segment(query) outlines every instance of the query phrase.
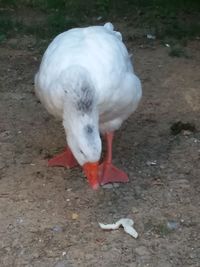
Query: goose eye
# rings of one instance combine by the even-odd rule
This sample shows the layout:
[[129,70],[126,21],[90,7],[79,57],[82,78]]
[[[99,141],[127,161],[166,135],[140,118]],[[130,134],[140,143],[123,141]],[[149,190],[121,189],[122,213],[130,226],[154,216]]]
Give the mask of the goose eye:
[[85,128],[86,133],[88,134],[92,134],[94,130],[93,127],[94,126],[89,125],[88,124]]
[[79,150],[82,155],[85,156],[84,152],[81,150]]

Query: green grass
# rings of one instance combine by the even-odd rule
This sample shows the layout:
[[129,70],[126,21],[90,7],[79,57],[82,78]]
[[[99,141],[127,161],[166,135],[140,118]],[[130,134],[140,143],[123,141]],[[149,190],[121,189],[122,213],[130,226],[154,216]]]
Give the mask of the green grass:
[[154,232],[159,235],[159,236],[164,237],[171,233],[171,231],[170,231],[165,223],[161,223],[155,226],[154,227]]
[[173,229],[169,229],[169,228],[166,221],[159,221],[161,222],[153,220],[150,219],[149,221],[145,223],[145,231],[149,231],[159,236],[164,238],[165,237],[172,233],[173,231]]
[[9,16],[6,14],[1,14],[0,12],[0,43],[4,41],[6,38],[10,36],[11,32],[13,32],[15,33],[23,27],[23,26],[20,22],[13,19]]
[[62,12],[64,11],[66,12],[82,14],[86,12],[91,15],[94,14],[106,13],[109,14],[113,13],[124,16],[128,14],[134,15],[133,12],[138,11],[144,12],[154,20],[161,16],[162,17],[174,15],[176,16],[179,11],[183,12],[200,11],[200,5],[199,0],[149,0],[95,0],[97,1],[89,0],[84,1],[80,0],[0,0],[0,5],[4,7],[9,7],[20,8],[22,7],[35,8],[48,12],[51,10],[58,10]]
[[[80,0],[0,0],[1,11],[0,12],[0,42],[10,37],[20,33],[33,35],[37,38],[47,39],[52,37],[63,31],[76,26],[82,26],[85,22],[88,24],[94,24],[94,17],[102,16],[104,20],[120,20],[127,16],[127,22],[134,28],[146,29],[155,34],[157,38],[171,44],[178,41],[181,44],[200,35],[200,0],[123,0],[125,1],[117,0],[88,0],[84,1]],[[35,10],[36,15],[39,11],[44,17],[42,24],[37,22],[37,18],[33,18],[33,22],[31,25],[24,22],[24,18],[19,16],[21,10],[25,9],[27,12]],[[172,48],[171,55],[181,55],[180,49]],[[18,11],[16,16],[13,10]]]
[[178,44],[170,47],[169,55],[172,57],[184,57],[188,58],[188,56],[184,48],[183,46],[182,48],[182,46]]
[[3,14],[3,16],[0,12],[0,42],[4,41],[7,38],[15,36],[17,34],[25,34],[29,35],[29,34],[34,36],[37,38],[47,39],[51,38],[61,32],[71,28],[73,27],[77,27],[78,23],[72,18],[65,17],[63,14],[60,14],[56,12],[51,14],[47,16],[43,23],[37,23],[26,24],[23,20],[22,18],[14,17],[7,14]]
[[67,30],[71,28],[76,27],[78,26],[77,22],[72,19],[64,17],[63,15],[60,15],[56,13],[48,16],[46,20],[42,26],[38,24],[30,25],[29,26],[23,25],[22,33],[29,34],[33,35],[38,38],[48,39],[51,38],[59,33]]

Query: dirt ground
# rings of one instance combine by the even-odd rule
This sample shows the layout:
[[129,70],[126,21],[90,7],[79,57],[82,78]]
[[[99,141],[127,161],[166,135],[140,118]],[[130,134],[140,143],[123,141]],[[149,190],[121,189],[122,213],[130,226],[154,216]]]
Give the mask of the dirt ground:
[[[189,58],[173,58],[168,55],[168,48],[158,43],[136,42],[130,38],[127,42],[130,52],[134,52],[135,69],[142,81],[143,87],[143,99],[136,113],[132,115],[117,133],[114,144],[114,162],[128,173],[130,180],[129,184],[103,188],[97,191],[92,191],[79,168],[71,170],[47,167],[47,158],[63,148],[65,144],[65,137],[61,124],[48,115],[33,93],[33,77],[38,67],[42,55],[34,40],[26,36],[9,40],[0,47],[0,148],[0,267],[51,267],[93,267],[176,267],[200,267],[200,160],[200,123],[199,119],[200,107],[200,47],[198,41],[188,43]],[[121,230],[105,232],[99,228],[98,222],[111,223],[123,217],[133,218],[140,238],[134,239]],[[197,131],[184,130],[176,135],[171,134],[170,127],[179,121],[193,123]]]

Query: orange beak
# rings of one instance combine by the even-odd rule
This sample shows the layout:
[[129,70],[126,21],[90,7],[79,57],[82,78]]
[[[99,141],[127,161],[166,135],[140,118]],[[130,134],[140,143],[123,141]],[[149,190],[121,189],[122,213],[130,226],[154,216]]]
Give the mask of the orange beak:
[[99,166],[98,162],[93,162],[95,163],[87,163],[83,165],[83,170],[85,174],[88,179],[88,181],[91,187],[96,190],[96,188],[97,190],[99,186],[98,177],[98,166]]

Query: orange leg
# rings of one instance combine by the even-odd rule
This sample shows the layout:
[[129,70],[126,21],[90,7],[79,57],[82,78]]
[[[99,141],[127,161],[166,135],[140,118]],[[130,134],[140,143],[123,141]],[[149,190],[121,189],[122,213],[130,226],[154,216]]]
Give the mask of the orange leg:
[[107,148],[107,152],[106,157],[102,164],[99,167],[99,177],[100,183],[101,185],[109,183],[119,182],[124,183],[129,181],[127,174],[121,170],[115,167],[112,163],[112,145],[114,134],[112,133],[106,133]]
[[48,161],[48,166],[52,167],[57,166],[68,168],[72,168],[78,165],[78,163],[74,157],[69,147],[66,147],[64,151],[61,153],[53,157],[53,158]]

